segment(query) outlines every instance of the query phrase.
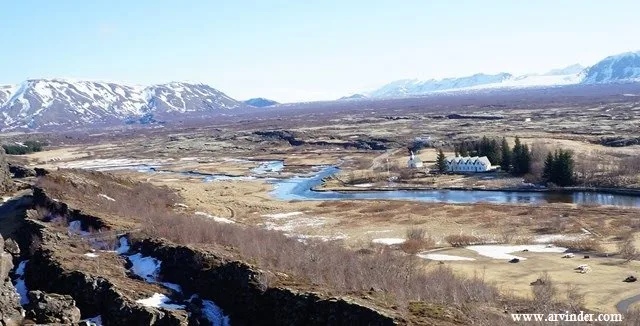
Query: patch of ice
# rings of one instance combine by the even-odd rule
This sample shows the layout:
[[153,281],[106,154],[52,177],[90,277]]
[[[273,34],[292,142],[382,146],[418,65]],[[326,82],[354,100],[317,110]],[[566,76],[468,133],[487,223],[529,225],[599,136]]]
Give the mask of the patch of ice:
[[302,217],[288,220],[282,224],[278,224],[274,222],[264,222],[264,228],[270,230],[289,232],[293,231],[298,228],[311,227],[316,227],[321,226],[326,224],[325,219],[320,217],[316,218]]
[[14,285],[20,297],[20,304],[24,306],[30,302],[28,296],[28,290],[25,283],[24,277],[24,273],[28,260],[22,260],[19,264],[15,271],[15,275],[16,277]]
[[122,237],[120,238],[119,239],[119,245],[117,249],[116,250],[117,253],[121,255],[126,253],[129,251],[130,247],[130,245],[127,238],[126,237]]
[[548,235],[540,235],[535,237],[534,242],[539,243],[551,243],[555,241],[564,240],[575,240],[579,239],[585,235],[587,234],[581,234],[577,235],[573,234],[569,235],[570,234],[550,234]]
[[286,218],[304,214],[302,213],[304,212],[288,212],[290,213],[267,214],[261,216],[266,217],[276,219]]
[[399,238],[380,238],[376,239],[373,239],[372,242],[375,243],[387,245],[395,245],[404,243],[406,240],[407,239]]
[[101,315],[100,315],[93,317],[82,320],[85,321],[91,324],[93,324],[97,326],[102,326],[102,320]]
[[158,293],[154,293],[151,297],[144,299],[136,300],[136,302],[148,307],[163,308],[177,310],[181,309],[185,309],[184,305],[173,304],[167,303],[172,300],[165,295]]
[[86,253],[83,255],[91,258],[95,258],[99,256],[98,254],[92,253]]
[[104,194],[98,194],[98,196],[108,200],[110,201],[114,201],[115,203],[115,199]]
[[165,287],[173,290],[180,293],[182,292],[182,289],[180,285],[174,283],[166,282],[158,282]]
[[441,254],[418,254],[417,256],[422,258],[439,261],[472,261],[476,260],[474,258],[458,256],[453,255]]
[[526,260],[526,258],[521,257],[509,254],[516,252],[521,252],[526,250],[530,252],[543,253],[564,253],[568,248],[539,244],[535,245],[479,245],[467,246],[466,249],[472,250],[483,256],[498,259],[510,260],[514,258],[522,260]]
[[236,223],[235,221],[222,217],[215,216],[207,213],[205,212],[195,212],[195,215],[205,216],[205,217],[213,219],[216,222],[221,223],[232,224]]
[[207,300],[202,300],[203,304],[202,311],[203,317],[210,321],[213,326],[230,326],[230,320],[228,316],[224,315],[222,309],[216,305],[213,301]]
[[128,257],[132,264],[131,271],[137,275],[141,277],[146,281],[150,283],[155,283],[158,275],[161,263],[160,261],[152,257],[146,257],[139,253],[128,256]]
[[79,220],[74,220],[69,223],[68,228],[68,234],[71,235],[76,235],[85,236],[89,234],[89,232],[85,231],[82,230],[82,222]]
[[282,161],[266,161],[268,162],[263,162],[259,164],[256,168],[252,169],[252,173],[258,174],[273,173],[277,173],[282,171],[284,167],[284,162]]
[[341,233],[337,234],[328,236],[320,235],[303,235],[305,234],[297,235],[293,235],[285,234],[288,236],[296,237],[301,242],[306,243],[307,238],[308,239],[318,239],[325,242],[339,240],[347,239],[349,237],[345,234]]

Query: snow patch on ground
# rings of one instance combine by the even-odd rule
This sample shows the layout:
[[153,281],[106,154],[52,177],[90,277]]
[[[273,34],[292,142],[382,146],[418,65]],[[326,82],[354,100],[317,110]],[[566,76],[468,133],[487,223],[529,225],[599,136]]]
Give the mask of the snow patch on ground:
[[205,212],[195,212],[195,215],[205,216],[205,217],[213,219],[216,222],[221,223],[232,224],[236,223],[235,221],[222,217],[215,216],[207,213]]
[[14,285],[20,297],[20,304],[24,306],[24,305],[29,304],[29,299],[27,295],[28,291],[25,283],[24,276],[24,271],[26,267],[28,260],[22,260],[19,264],[15,271],[15,275],[16,277]]
[[86,253],[83,255],[91,258],[95,258],[99,256],[98,254],[92,253]]
[[261,216],[266,217],[274,219],[278,219],[287,218],[303,214],[303,212],[288,212],[290,213],[267,214]]
[[102,326],[102,319],[101,315],[100,315],[93,317],[82,320],[93,324],[94,324],[97,326]]
[[522,252],[526,250],[530,252],[543,253],[561,253],[566,252],[567,248],[548,245],[537,244],[533,245],[479,245],[467,246],[466,249],[472,250],[483,256],[495,259],[499,259],[510,260],[514,258],[522,260],[526,260],[526,258],[521,257],[509,254],[516,252]]
[[374,243],[388,245],[395,245],[404,243],[406,240],[407,239],[399,238],[379,238],[371,240]]
[[535,236],[534,241],[534,242],[538,243],[542,243],[546,244],[561,240],[576,240],[580,239],[580,238],[585,235],[577,235],[557,234],[546,234],[548,235],[543,235]]
[[130,270],[137,275],[143,278],[146,282],[153,283],[155,282],[159,272],[161,262],[153,257],[145,257],[138,253],[133,255],[127,256],[133,265]]
[[371,187],[374,185],[371,183],[364,183],[362,184],[355,184],[352,186],[357,187],[366,188]]
[[123,159],[94,159],[92,160],[76,161],[63,164],[59,167],[66,168],[71,168],[86,169],[100,171],[104,171],[125,170],[130,169],[147,171],[158,167],[162,165],[160,162],[149,160]]
[[372,230],[370,231],[366,231],[365,234],[380,233],[387,233],[393,231],[391,230]]
[[76,235],[85,236],[90,234],[89,232],[85,231],[82,230],[82,222],[79,220],[74,220],[69,223],[68,228],[68,234],[71,235]]
[[130,249],[130,245],[127,238],[125,237],[121,237],[119,240],[119,245],[117,249],[116,250],[117,253],[121,255],[127,253]]
[[177,292],[182,292],[182,288],[178,285],[173,283],[165,282],[158,282],[157,278],[158,278],[160,271],[161,261],[152,257],[146,257],[139,253],[127,257],[132,263],[131,271],[135,274],[139,276],[149,283],[157,283],[162,285]]
[[185,309],[185,305],[172,304],[168,303],[172,300],[165,295],[158,293],[154,293],[151,297],[144,299],[136,300],[136,302],[148,307],[163,308],[176,310],[180,309]]
[[114,201],[115,203],[115,199],[104,194],[98,194],[98,196],[108,200],[110,201]]
[[476,260],[474,258],[458,256],[453,255],[441,254],[419,254],[416,256],[426,259],[434,260],[439,261],[472,261]]
[[[201,310],[203,317],[207,320],[214,326],[230,326],[230,320],[228,316],[224,315],[223,310],[219,307],[212,301],[208,300],[202,300],[202,305]],[[194,294],[188,301],[190,302],[199,297]]]
[[252,173],[258,174],[273,173],[278,173],[282,171],[284,167],[284,162],[280,161],[269,161],[265,162],[261,162],[256,168],[252,169]]

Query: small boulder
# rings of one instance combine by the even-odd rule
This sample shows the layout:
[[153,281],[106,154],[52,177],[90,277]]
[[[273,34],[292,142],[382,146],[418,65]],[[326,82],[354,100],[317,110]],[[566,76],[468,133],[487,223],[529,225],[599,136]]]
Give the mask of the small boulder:
[[51,293],[47,293],[40,291],[30,291],[28,295],[30,302],[28,306],[27,305],[26,317],[38,323],[58,323],[67,324],[76,323],[81,320],[80,310],[75,306],[75,302],[71,296]]
[[572,253],[567,253],[563,255],[562,258],[574,258],[574,254]]
[[629,276],[623,280],[623,282],[632,283],[632,282],[636,282],[637,280],[638,279],[634,276]]
[[539,278],[537,279],[533,282],[530,283],[531,286],[542,285],[546,283],[541,279]]
[[588,259],[591,257],[588,255],[584,255],[583,259],[584,257],[584,259]]
[[520,259],[516,258],[512,258],[514,259],[509,260],[509,263],[519,263],[520,261]]
[[20,254],[20,249],[16,241],[10,238],[6,238],[4,242],[4,250],[9,253],[14,257],[18,257]]

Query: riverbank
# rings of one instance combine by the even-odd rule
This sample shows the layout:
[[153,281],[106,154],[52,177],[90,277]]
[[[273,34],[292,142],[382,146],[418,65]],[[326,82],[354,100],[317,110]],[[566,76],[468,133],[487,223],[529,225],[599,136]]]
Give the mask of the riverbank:
[[579,192],[585,192],[634,196],[640,196],[640,189],[628,188],[611,188],[589,187],[557,187],[551,188],[519,187],[494,187],[490,188],[486,187],[459,187],[461,186],[445,187],[403,186],[387,186],[383,187],[377,186],[357,185],[339,187],[333,186],[328,187],[323,185],[314,186],[311,190],[318,192],[367,192],[396,191],[428,191],[447,190],[472,191],[528,192],[568,194]]

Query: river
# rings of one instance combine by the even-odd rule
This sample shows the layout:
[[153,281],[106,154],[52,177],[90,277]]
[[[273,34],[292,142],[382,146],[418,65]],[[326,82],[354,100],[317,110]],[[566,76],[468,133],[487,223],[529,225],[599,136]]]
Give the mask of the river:
[[553,203],[569,203],[581,205],[606,205],[626,207],[640,207],[640,197],[637,196],[599,192],[579,191],[567,193],[536,191],[447,190],[400,190],[378,191],[350,191],[346,192],[330,191],[313,191],[313,187],[320,185],[323,178],[330,176],[339,171],[338,167],[327,167],[310,177],[295,177],[287,179],[271,181],[275,188],[270,194],[274,197],[281,200],[355,200],[359,199],[378,200],[406,200],[430,202],[459,203],[477,203],[481,202],[496,203],[538,204]]

